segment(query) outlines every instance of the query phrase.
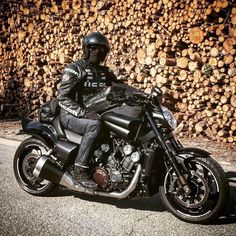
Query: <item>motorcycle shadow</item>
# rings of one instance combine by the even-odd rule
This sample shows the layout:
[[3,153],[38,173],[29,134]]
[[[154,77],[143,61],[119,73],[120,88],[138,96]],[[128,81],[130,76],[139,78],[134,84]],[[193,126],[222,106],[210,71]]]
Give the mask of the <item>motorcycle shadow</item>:
[[232,224],[236,223],[236,172],[232,171],[226,172],[226,174],[229,181],[230,187],[230,197],[228,202],[224,210],[218,218],[210,224],[215,225]]
[[107,204],[114,205],[118,208],[125,209],[130,209],[128,208],[139,210],[144,210],[151,211],[162,212],[166,211],[166,209],[161,200],[159,194],[156,194],[149,198],[135,199],[126,199],[122,200],[106,197],[94,196],[82,195],[74,196],[84,200],[89,201]]
[[61,188],[52,195],[51,194],[52,197],[73,196],[76,198],[80,198],[82,200],[93,202],[108,204],[113,205],[117,207],[122,209],[126,209],[130,208],[138,210],[144,210],[162,212],[166,211],[166,209],[161,200],[159,194],[156,194],[149,198],[143,198],[123,199],[123,200],[107,197],[97,196],[87,195],[82,193],[78,193],[73,191],[71,191],[65,188]]

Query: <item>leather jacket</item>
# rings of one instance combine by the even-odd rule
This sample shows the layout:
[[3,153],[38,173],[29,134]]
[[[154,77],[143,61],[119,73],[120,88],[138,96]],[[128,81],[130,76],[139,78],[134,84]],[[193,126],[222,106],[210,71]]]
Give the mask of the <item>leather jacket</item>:
[[113,82],[119,82],[114,74],[108,67],[104,66],[94,66],[90,63],[84,59],[80,59],[82,60],[77,61],[66,66],[63,72],[62,77],[61,84],[59,92],[59,105],[62,109],[77,117],[83,117],[86,111],[84,104],[85,101],[96,94],[107,86],[111,86]]

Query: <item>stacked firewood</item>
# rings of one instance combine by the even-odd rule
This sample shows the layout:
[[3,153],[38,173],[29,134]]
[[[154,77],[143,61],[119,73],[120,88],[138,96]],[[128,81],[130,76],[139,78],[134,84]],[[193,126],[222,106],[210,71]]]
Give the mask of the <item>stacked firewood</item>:
[[90,32],[99,31],[107,36],[111,44],[111,51],[105,63],[112,68],[119,78],[126,79],[128,84],[150,93],[152,86],[160,86],[164,93],[165,103],[174,113],[179,122],[179,136],[192,136],[205,135],[214,140],[226,142],[236,142],[236,99],[235,95],[236,85],[236,8],[233,0],[207,0],[203,1],[191,0],[102,0],[53,0],[49,1],[35,0],[24,0],[20,2],[15,0],[2,0],[0,4],[1,25],[0,32],[0,113],[8,117],[13,116],[21,117],[27,115],[34,117],[42,104],[58,94],[58,89],[60,85],[60,76],[66,64],[81,58],[82,54],[81,45],[83,37]]

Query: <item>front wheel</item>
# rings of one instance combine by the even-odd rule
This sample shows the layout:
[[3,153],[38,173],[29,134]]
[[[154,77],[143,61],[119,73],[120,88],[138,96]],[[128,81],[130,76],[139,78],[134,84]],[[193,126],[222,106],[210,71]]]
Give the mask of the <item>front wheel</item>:
[[188,182],[192,190],[191,194],[187,194],[180,188],[178,184],[177,177],[171,168],[168,172],[167,172],[163,186],[159,188],[161,198],[164,204],[170,211],[174,215],[180,219],[187,222],[194,223],[207,223],[215,218],[220,212],[224,206],[228,198],[229,194],[229,186],[228,181],[223,169],[216,161],[209,157],[203,158],[197,157],[190,160],[186,163],[186,166],[189,171]]
[[39,140],[35,138],[28,138],[21,143],[17,149],[14,158],[14,164],[13,162],[14,169],[14,173],[17,181],[21,188],[27,192],[34,195],[41,196],[49,195],[57,186],[53,183],[47,180],[41,179],[43,178],[38,178],[33,175],[33,171],[39,158],[49,150],[49,148],[46,143]]

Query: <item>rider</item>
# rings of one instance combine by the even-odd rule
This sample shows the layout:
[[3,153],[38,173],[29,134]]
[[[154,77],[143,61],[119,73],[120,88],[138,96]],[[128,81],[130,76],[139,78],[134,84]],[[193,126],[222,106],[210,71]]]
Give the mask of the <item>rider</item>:
[[74,165],[74,173],[75,179],[79,181],[85,187],[94,189],[98,186],[90,177],[89,169],[90,153],[93,144],[100,131],[101,126],[101,122],[96,116],[86,113],[86,109],[83,104],[83,101],[88,98],[93,96],[105,87],[110,86],[113,82],[117,82],[117,78],[114,74],[108,67],[100,65],[105,59],[110,49],[109,43],[106,37],[99,32],[94,32],[84,37],[82,46],[84,55],[83,58],[66,66],[63,72],[59,94],[59,106],[61,107],[60,118],[62,124],[65,128],[83,136],[77,156]]

